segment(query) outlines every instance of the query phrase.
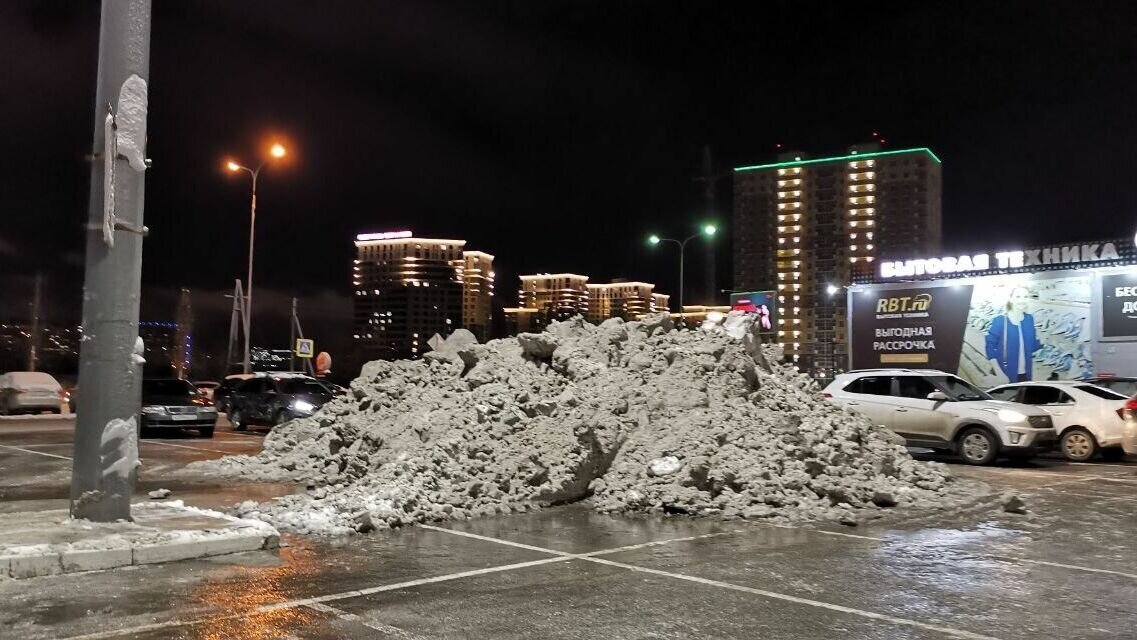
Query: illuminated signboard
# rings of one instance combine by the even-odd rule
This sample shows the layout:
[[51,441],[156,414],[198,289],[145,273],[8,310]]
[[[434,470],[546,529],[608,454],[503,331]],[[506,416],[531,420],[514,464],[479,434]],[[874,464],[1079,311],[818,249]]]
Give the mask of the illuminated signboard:
[[406,238],[412,237],[413,235],[412,231],[406,230],[398,231],[375,233],[361,234],[357,235],[356,241],[365,241],[384,240]]
[[[880,262],[878,277],[883,280],[959,274],[964,275],[980,275],[984,272],[1006,272],[1061,268],[1072,266],[1108,266],[1133,263],[1135,259],[1134,252],[1123,243],[1111,242],[1100,242],[1047,247],[1042,248],[949,256],[944,257]],[[1122,251],[1118,251],[1118,244],[1122,244]]]

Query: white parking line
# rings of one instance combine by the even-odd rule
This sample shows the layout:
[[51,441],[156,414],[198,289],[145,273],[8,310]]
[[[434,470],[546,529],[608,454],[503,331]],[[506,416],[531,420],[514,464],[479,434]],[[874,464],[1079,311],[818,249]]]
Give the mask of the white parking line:
[[44,452],[36,451],[19,447],[7,445],[0,445],[0,448],[10,449],[27,453],[48,457],[68,460],[72,460],[72,458],[68,456],[57,455]]
[[68,637],[64,640],[98,640],[136,634],[140,633],[195,625],[302,607],[310,607],[327,602],[352,598],[458,579],[571,560],[572,556],[559,556],[531,561],[491,567],[422,579],[339,593],[262,605],[241,613],[187,620],[173,620],[128,628],[104,631]]
[[[433,530],[496,543],[556,554],[561,558],[584,560],[590,562],[722,588],[733,590],[769,598],[838,612],[941,633],[953,637],[975,640],[995,640],[993,637],[921,622],[790,595],[677,573],[647,568],[595,557],[602,554],[616,553],[619,549],[575,555],[565,556],[563,552],[470,533],[437,527],[429,527]],[[678,539],[673,541],[695,539],[725,534],[717,533]],[[631,545],[632,549],[647,545]]]
[[408,640],[415,640],[423,637],[393,626],[377,623],[368,622],[355,614],[349,613],[334,607],[320,603],[306,605],[311,609],[332,615],[342,620],[356,623],[373,630],[379,631],[385,634],[399,638],[404,638]]
[[1124,577],[1132,579],[1137,579],[1137,574],[1126,573],[1117,571],[1084,567],[1046,561],[1015,558],[999,558],[1010,560],[1013,562],[1022,562],[1032,564],[1084,571],[1113,575]]
[[989,636],[956,629],[834,604],[745,586],[678,573],[659,570],[598,558],[586,558],[587,561],[626,569],[637,572],[661,576],[756,595],[770,599],[779,600],[885,622],[936,632],[953,637],[974,640],[995,640],[994,636]]
[[233,455],[234,452],[193,446],[176,444],[151,440],[142,440],[141,443],[159,446],[163,446],[180,448],[217,453],[225,455]]

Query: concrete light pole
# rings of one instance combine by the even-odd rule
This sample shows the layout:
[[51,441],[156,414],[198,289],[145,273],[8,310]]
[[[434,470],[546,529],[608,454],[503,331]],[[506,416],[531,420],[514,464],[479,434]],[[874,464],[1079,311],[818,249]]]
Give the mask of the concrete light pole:
[[98,72],[86,254],[78,399],[70,504],[70,517],[106,522],[130,518],[130,499],[136,476],[138,415],[141,397],[142,342],[138,334],[144,200],[144,172],[150,163],[145,157],[151,11],[151,0],[102,0]]
[[[232,161],[227,161],[226,168],[232,172],[245,171],[251,176],[251,193],[248,268],[246,285],[244,315],[243,321],[245,336],[243,370],[245,374],[251,373],[250,349],[251,343],[251,317],[253,290],[253,272],[255,227],[257,192],[257,180],[260,172],[268,160],[266,157],[254,170]],[[271,158],[282,158],[286,153],[285,149],[280,143],[272,144],[270,151]]]
[[702,236],[711,237],[716,233],[717,229],[713,224],[706,224],[701,231],[682,240],[667,238],[662,238],[656,234],[649,237],[649,244],[656,245],[667,242],[673,243],[680,247],[679,276],[679,311],[681,322],[683,317],[684,295],[684,271],[685,249],[687,242],[693,239]]

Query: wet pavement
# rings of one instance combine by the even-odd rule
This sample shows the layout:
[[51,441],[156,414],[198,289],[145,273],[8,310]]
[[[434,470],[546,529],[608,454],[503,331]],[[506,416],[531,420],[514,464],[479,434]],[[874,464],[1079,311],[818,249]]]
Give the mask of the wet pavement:
[[[1025,516],[999,512],[935,513],[867,526],[781,527],[758,523],[675,517],[610,517],[576,504],[536,513],[412,528],[333,540],[291,537],[277,554],[265,552],[68,576],[0,583],[0,637],[23,638],[775,638],[1135,638],[1137,627],[1137,463],[1081,464],[1047,460],[982,469],[953,465],[956,472],[1023,495],[1031,512]],[[0,423],[0,513],[66,498],[66,461],[41,454],[69,455],[69,433],[43,420],[43,431],[17,433]],[[144,483],[161,483],[161,474],[194,459],[256,451],[259,437],[220,430],[212,441],[178,437],[144,442]],[[272,496],[288,487],[205,482],[180,484],[174,494],[192,504],[217,506],[243,499],[250,489]]]

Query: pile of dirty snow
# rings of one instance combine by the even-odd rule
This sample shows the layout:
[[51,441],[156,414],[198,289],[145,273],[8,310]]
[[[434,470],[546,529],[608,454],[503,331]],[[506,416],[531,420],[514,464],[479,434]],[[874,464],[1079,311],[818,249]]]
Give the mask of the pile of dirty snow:
[[975,487],[953,480],[942,464],[915,462],[896,436],[824,401],[812,381],[777,360],[775,347],[761,345],[755,324],[744,314],[731,314],[724,322],[710,321],[698,330],[675,330],[669,317],[657,314],[632,323],[613,318],[596,327],[578,318],[550,325],[547,331],[479,344],[462,329],[421,360],[367,363],[347,396],[333,400],[316,415],[276,427],[258,457],[238,456],[190,465],[194,471],[258,480],[300,480],[310,484],[306,493],[237,506],[239,516],[258,518],[291,531],[336,534],[423,522],[525,511],[589,498],[603,512],[659,512],[784,520],[836,520],[850,524],[893,507],[928,509],[963,504],[974,497]]

